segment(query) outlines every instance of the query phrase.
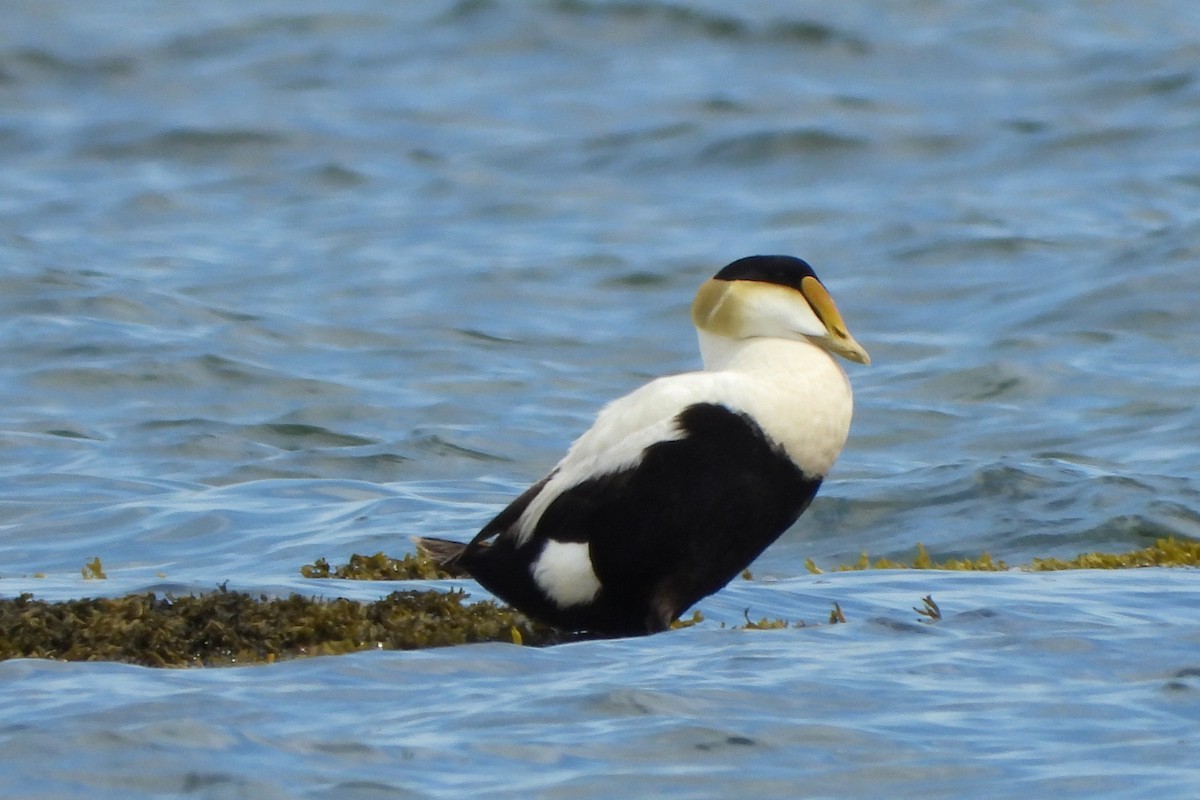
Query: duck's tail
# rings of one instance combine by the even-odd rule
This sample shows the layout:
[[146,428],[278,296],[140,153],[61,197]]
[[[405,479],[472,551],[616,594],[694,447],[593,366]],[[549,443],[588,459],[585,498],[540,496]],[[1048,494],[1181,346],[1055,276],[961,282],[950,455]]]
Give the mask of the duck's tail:
[[467,574],[456,562],[466,548],[466,543],[436,538],[422,537],[412,537],[419,552],[428,557],[442,568],[459,576],[466,576]]

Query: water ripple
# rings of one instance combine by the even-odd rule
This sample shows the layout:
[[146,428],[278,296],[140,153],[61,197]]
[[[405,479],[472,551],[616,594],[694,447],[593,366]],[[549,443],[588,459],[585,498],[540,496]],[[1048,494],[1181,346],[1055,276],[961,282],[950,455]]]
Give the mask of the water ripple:
[[[1045,574],[807,573],[806,558],[827,569],[860,556],[911,558],[919,541],[937,558],[989,553],[1010,563],[1140,547],[1161,536],[1200,536],[1200,485],[1196,478],[1200,168],[1194,141],[1200,121],[1193,4],[994,4],[792,4],[443,0],[324,9],[273,1],[192,6],[9,2],[0,50],[0,257],[0,592],[52,598],[235,588],[373,599],[395,587],[301,578],[298,567],[320,557],[407,552],[414,534],[467,538],[553,464],[604,403],[653,377],[699,363],[686,305],[697,282],[749,252],[794,252],[812,261],[875,363],[849,369],[857,404],[851,439],[811,510],[738,581],[700,605],[705,623],[653,639],[585,642],[544,650],[496,646],[316,659],[245,670],[157,672],[111,664],[0,663],[0,796],[425,796],[794,795],[968,797],[1187,797],[1196,795],[1195,571]],[[734,631],[747,617],[810,622],[806,628]],[[945,613],[935,625],[911,611],[931,592]],[[109,579],[85,581],[80,567],[98,555]],[[836,601],[850,622],[822,626]],[[469,580],[440,584],[486,595]]]

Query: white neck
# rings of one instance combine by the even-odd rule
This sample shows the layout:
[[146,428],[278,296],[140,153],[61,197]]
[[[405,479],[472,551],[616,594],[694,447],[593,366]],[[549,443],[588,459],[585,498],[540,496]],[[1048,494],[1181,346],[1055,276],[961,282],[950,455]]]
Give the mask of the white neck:
[[805,339],[787,339],[771,337],[755,337],[738,339],[717,335],[698,329],[699,347],[705,371],[713,372],[729,370],[779,369],[783,366],[780,362],[781,356],[789,361],[795,358],[807,360],[815,358],[819,361],[833,361],[832,355],[814,343]]

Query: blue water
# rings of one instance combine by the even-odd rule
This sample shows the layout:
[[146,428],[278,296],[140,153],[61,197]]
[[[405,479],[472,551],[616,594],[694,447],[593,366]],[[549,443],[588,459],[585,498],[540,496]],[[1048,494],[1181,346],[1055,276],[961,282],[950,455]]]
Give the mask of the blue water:
[[[1008,562],[1141,547],[1162,536],[1200,536],[1196,397],[1200,388],[1200,7],[1188,2],[1019,4],[974,0],[916,3],[433,2],[102,4],[17,0],[6,4],[0,50],[0,593],[54,598],[230,588],[377,598],[393,585],[303,580],[298,567],[321,556],[410,551],[409,535],[467,536],[553,463],[604,402],[655,376],[698,364],[686,310],[696,285],[729,260],[755,252],[791,252],[813,262],[875,364],[849,370],[858,403],[850,443],[811,511],[740,580],[700,605],[704,624],[651,638],[530,649],[497,644],[412,653],[378,652],[223,670],[158,671],[118,664],[0,662],[0,797],[931,797],[1188,798],[1200,795],[1200,583],[1194,570],[995,574],[806,572],[805,558],[828,567],[860,555],[910,557],[920,541],[938,558],[987,552]],[[734,631],[747,615],[814,623],[786,630]],[[930,625],[911,609],[930,593],[946,616]],[[98,555],[109,579],[85,582],[79,569]],[[836,601],[848,624],[820,625]]]

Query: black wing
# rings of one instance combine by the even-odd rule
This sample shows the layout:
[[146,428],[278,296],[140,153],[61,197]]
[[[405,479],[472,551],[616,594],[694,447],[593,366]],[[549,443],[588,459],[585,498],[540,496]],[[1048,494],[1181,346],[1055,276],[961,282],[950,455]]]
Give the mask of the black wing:
[[468,548],[486,547],[489,540],[512,529],[534,497],[538,495],[546,484],[555,473],[552,472],[531,486],[515,499],[477,533],[468,544]]
[[567,490],[547,508],[536,526],[535,537],[589,543],[592,564],[610,602],[652,617],[668,616],[656,624],[664,625],[699,599],[720,589],[742,570],[797,519],[814,497],[823,476],[806,476],[748,415],[708,403],[689,406],[675,418],[683,437],[650,445],[636,467],[587,480]]

